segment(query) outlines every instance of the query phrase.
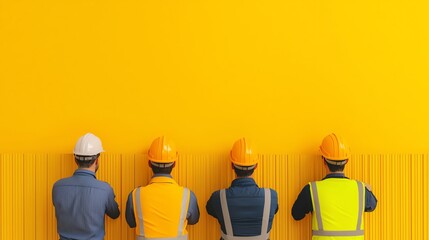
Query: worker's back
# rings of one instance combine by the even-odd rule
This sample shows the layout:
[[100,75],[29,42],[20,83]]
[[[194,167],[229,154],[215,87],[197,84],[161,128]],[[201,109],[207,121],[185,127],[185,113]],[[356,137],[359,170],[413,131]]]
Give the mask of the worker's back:
[[[187,225],[187,215],[190,198],[190,190],[180,186],[170,177],[159,176],[151,179],[151,182],[145,187],[136,188],[133,192],[134,213],[136,219],[142,217],[143,221],[138,219],[136,229],[136,234],[148,238],[162,238],[173,237],[183,235],[187,235],[186,227]],[[140,210],[142,214],[138,214]]]
[[310,183],[310,188],[313,206],[313,218],[312,222],[313,236],[314,240],[318,239],[322,240],[335,239],[363,239],[363,214],[365,207],[365,188],[363,183],[345,178],[326,178],[325,180]]
[[115,202],[109,202],[109,196],[114,194],[112,188],[105,182],[99,181],[95,178],[95,174],[90,171],[84,170],[77,170],[73,176],[68,178],[62,179],[55,183],[52,192],[53,203],[55,207],[57,222],[57,228],[58,232],[62,238],[95,240],[104,238],[104,217],[105,213],[115,218],[119,215],[119,211]]
[[[261,231],[265,200],[265,188],[259,188],[252,178],[238,178],[233,181],[230,188],[225,189],[225,193],[234,236],[257,236],[261,234]],[[215,191],[207,203],[206,208],[209,214],[216,218],[221,226],[221,230],[226,234],[226,229],[222,211],[220,191]],[[271,230],[273,219],[278,207],[278,203],[277,194],[274,190],[270,189],[270,202],[268,228],[268,232]]]

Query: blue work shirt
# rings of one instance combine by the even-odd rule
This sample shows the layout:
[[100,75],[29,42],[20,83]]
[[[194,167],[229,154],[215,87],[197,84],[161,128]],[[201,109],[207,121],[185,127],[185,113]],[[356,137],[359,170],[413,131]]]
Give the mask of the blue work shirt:
[[100,240],[104,239],[105,232],[104,221],[105,214],[114,219],[120,215],[118,205],[115,200],[115,196],[113,190],[108,183],[97,180],[94,172],[87,170],[78,169],[74,172],[73,176],[59,180],[54,185],[52,191],[52,197],[57,220],[57,230],[61,240]]
[[[187,216],[188,224],[192,225],[196,224],[199,220],[200,214],[198,205],[195,194],[190,190],[190,198],[188,208]],[[136,226],[136,222],[134,212],[133,202],[132,195],[133,191],[132,190],[129,194],[126,205],[126,210],[125,214],[126,216],[126,220],[128,224],[131,228],[135,228]],[[173,177],[169,174],[155,174],[151,177],[153,178],[158,177],[167,177],[171,178]]]
[[[291,214],[295,220],[299,220],[304,219],[305,215],[313,211],[312,200],[310,190],[310,186],[308,183],[302,190],[298,196],[292,208]],[[377,205],[377,200],[374,194],[367,188],[365,188],[365,197],[366,195],[365,204],[365,212],[369,212],[374,211]],[[331,173],[325,176],[322,181],[329,178],[344,178],[349,179],[342,173]]]
[[[265,193],[263,188],[259,188],[253,178],[236,178],[231,184],[230,188],[226,189],[226,195],[228,208],[230,215],[234,236],[257,236],[261,234],[262,221],[263,215]],[[207,203],[206,208],[208,214],[216,218],[220,225],[223,232],[226,233],[220,199],[220,191],[215,191],[211,196]],[[276,191],[270,188],[271,194],[271,202],[268,231],[270,231],[274,217],[278,210],[278,199]]]

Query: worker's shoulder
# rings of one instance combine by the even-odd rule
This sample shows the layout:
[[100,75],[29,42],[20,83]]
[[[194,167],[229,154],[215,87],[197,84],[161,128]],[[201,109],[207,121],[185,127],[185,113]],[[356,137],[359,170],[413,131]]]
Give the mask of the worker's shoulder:
[[59,180],[54,183],[53,187],[54,191],[55,189],[66,188],[66,189],[71,187],[75,188],[76,187],[88,188],[92,188],[108,192],[113,192],[113,188],[106,182],[95,179],[87,179],[83,180],[72,176],[70,177],[64,178]]
[[212,193],[210,199],[219,199],[220,193],[221,190],[224,190],[222,189],[218,189],[220,190],[217,190],[213,192]]
[[98,180],[99,179],[94,179],[94,181],[92,183],[93,186],[98,188],[101,189],[108,191],[113,191],[113,189],[110,184],[104,181]]
[[212,191],[212,196],[215,195],[219,195],[221,190],[227,190],[225,189],[221,189],[217,190],[216,189],[213,193]]
[[53,186],[54,188],[57,187],[63,186],[74,185],[75,181],[76,182],[74,178],[73,177],[73,176],[69,177],[68,177],[60,179],[55,182]]
[[270,188],[266,188],[270,190],[271,196],[273,198],[277,198],[278,195],[275,189]]
[[190,196],[196,197],[195,193],[191,190],[191,189],[184,187],[189,190],[190,194]]

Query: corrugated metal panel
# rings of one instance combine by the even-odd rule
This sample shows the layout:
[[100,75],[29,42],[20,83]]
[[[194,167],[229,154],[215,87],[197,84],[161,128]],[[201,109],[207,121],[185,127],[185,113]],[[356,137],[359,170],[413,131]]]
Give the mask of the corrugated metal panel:
[[[429,239],[428,225],[429,213],[429,170],[428,155],[414,154],[375,155],[362,154],[355,155],[346,168],[346,173],[349,177],[370,183],[379,201],[377,211],[365,215],[366,239]],[[57,239],[55,214],[51,198],[52,185],[56,180],[71,175],[76,167],[71,155],[49,154],[0,154],[0,237],[5,240],[36,239]],[[290,209],[302,187],[308,182],[322,178],[324,174],[323,166],[318,156],[282,155],[262,155],[262,159],[254,177],[260,186],[276,189],[279,195],[280,210],[276,216],[271,236],[272,240],[297,239],[310,239],[311,220],[309,216],[301,222],[294,221],[290,215]],[[197,197],[201,213],[200,222],[194,226],[189,226],[190,239],[219,239],[219,229],[217,221],[205,213],[205,205],[212,192],[218,189],[228,187],[234,177],[227,155],[183,155],[178,163],[173,175],[180,184],[185,185],[194,191]],[[125,205],[129,193],[134,187],[147,184],[151,176],[145,155],[121,154],[103,154],[100,160],[100,168],[97,174],[99,179],[109,182],[114,190],[121,209],[121,217],[117,220],[106,219],[106,240],[134,239],[134,231],[127,226],[124,214]]]

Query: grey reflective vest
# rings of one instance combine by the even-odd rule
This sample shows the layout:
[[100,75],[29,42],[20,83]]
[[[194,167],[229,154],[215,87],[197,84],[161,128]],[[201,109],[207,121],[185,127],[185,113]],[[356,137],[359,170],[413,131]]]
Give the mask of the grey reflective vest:
[[264,206],[262,223],[261,230],[261,234],[257,236],[233,236],[233,231],[232,227],[231,220],[228,208],[226,196],[225,189],[220,190],[220,196],[222,212],[226,231],[226,234],[221,231],[221,235],[224,240],[265,240],[269,239],[268,227],[271,203],[271,193],[270,189],[266,188],[264,190],[265,195],[264,200]]

